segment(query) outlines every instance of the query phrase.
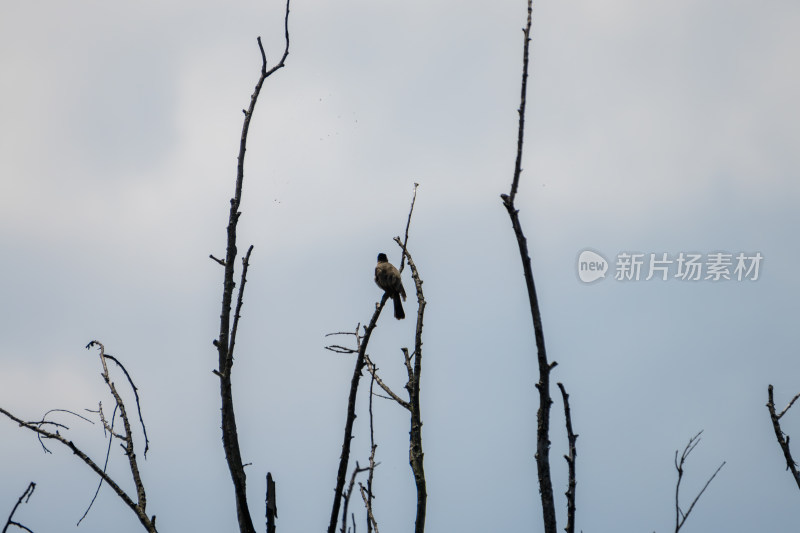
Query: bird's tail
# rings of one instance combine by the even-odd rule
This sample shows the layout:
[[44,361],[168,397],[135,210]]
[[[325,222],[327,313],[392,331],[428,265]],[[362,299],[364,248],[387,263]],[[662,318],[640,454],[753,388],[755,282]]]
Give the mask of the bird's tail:
[[394,310],[394,314],[395,318],[399,320],[405,318],[405,315],[400,296],[401,295],[397,294],[393,296]]

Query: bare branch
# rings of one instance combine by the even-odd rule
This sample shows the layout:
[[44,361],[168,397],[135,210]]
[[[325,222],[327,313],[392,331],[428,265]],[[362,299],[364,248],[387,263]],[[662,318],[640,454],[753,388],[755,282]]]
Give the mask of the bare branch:
[[388,299],[388,293],[384,293],[381,300],[376,306],[374,313],[368,325],[364,327],[364,336],[356,336],[358,347],[358,353],[351,381],[343,442],[334,496],[328,529],[328,533],[335,533],[337,521],[340,512],[347,467],[349,460],[353,429],[353,425],[356,417],[355,408],[358,387],[365,363],[365,356],[368,343],[375,328],[380,314]]
[[266,491],[266,507],[267,529],[267,533],[275,533],[276,529],[275,520],[277,517],[276,492],[276,486],[274,481],[270,472],[268,471],[266,481],[267,488]]
[[[113,427],[115,420],[118,407],[116,405],[112,415],[112,419],[111,428],[105,460],[103,467],[103,472],[107,472],[110,455],[111,447],[114,437]],[[75,525],[78,526],[87,515],[95,502],[103,483],[103,478],[101,477],[94,495],[91,500],[86,510],[82,516]],[[102,414],[102,408],[98,410]]]
[[701,430],[689,440],[678,460],[678,449],[675,453],[675,466],[678,473],[675,495],[675,510],[676,518],[675,533],[679,531],[686,521],[697,502],[711,482],[726,463],[724,460],[721,464],[711,476],[689,506],[688,510],[684,513],[679,504],[679,494],[680,486],[683,475],[685,461],[700,441],[700,436],[704,430]]
[[367,533],[371,533],[372,529],[372,520],[371,516],[373,511],[372,506],[372,500],[374,499],[373,488],[373,482],[375,469],[376,465],[375,460],[377,445],[375,444],[374,433],[373,398],[373,393],[375,380],[374,375],[370,382],[368,410],[369,414],[370,436],[370,445],[371,451],[369,461],[369,468],[367,484],[367,493],[368,497],[365,502],[367,509]]
[[12,525],[25,530],[31,533],[33,533],[30,529],[20,523],[13,520],[13,517],[16,512],[18,507],[23,503],[27,503],[35,490],[36,483],[30,482],[26,489],[18,499],[9,515],[6,523],[2,530],[2,533],[6,533],[9,527]]
[[778,419],[782,418],[784,415],[800,397],[800,393],[796,394],[798,395],[795,395],[785,408],[777,416]]
[[574,533],[575,529],[576,495],[576,441],[578,436],[573,432],[569,402],[569,397],[562,383],[558,382],[557,384],[561,392],[564,407],[569,449],[569,454],[564,456],[568,466],[568,489],[565,494],[567,499],[567,523],[565,529],[566,533]]
[[241,309],[243,305],[243,294],[246,281],[246,277],[249,266],[249,260],[253,249],[253,245],[250,245],[246,254],[242,261],[242,265],[243,265],[234,316],[233,324],[231,329],[230,342],[228,353],[228,368],[226,368],[224,373],[227,375],[230,370],[230,365],[232,365],[236,338],[239,320],[241,316]]
[[368,371],[381,388],[389,395],[389,397],[405,408],[409,410],[411,409],[410,405],[391,390],[380,378],[377,374],[377,369],[372,362],[368,355],[364,354],[365,361]]
[[[415,182],[414,184],[413,195],[411,204],[407,220],[407,225],[406,225],[404,238],[401,246],[404,252],[407,245],[411,220],[416,199],[416,195],[419,184]],[[401,262],[399,270],[401,273],[404,269],[405,263],[405,253],[403,253],[401,257]]]
[[213,344],[217,347],[219,360],[215,373],[220,379],[220,387],[223,446],[234,489],[239,527],[241,533],[256,533],[247,503],[246,477],[239,444],[233,401],[231,374],[236,336],[243,299],[243,293],[252,245],[243,259],[242,274],[233,321],[231,326],[231,311],[235,284],[234,279],[234,267],[237,254],[237,226],[239,218],[244,174],[244,164],[249,128],[262,87],[267,77],[284,66],[289,50],[289,36],[288,25],[290,0],[286,1],[284,27],[286,44],[283,55],[278,64],[268,71],[265,51],[260,37],[256,38],[262,61],[260,75],[250,100],[249,108],[245,109],[237,161],[237,172],[234,195],[230,202],[230,208],[227,235],[226,257],[224,261],[211,257],[225,267],[224,274],[222,308],[220,316],[220,334]]
[[71,441],[56,433],[49,432],[38,427],[36,423],[25,422],[4,409],[0,407],[0,413],[4,415],[18,424],[22,427],[39,434],[46,438],[56,440],[68,448],[80,459],[105,481],[123,501],[137,516],[142,524],[149,533],[157,533],[153,521],[148,517],[143,509],[137,505],[125,491],[105,472],[89,457]]
[[536,386],[539,393],[539,407],[537,411],[537,446],[535,455],[540,492],[545,533],[556,533],[557,526],[549,459],[550,442],[549,437],[550,409],[552,402],[550,394],[550,372],[556,364],[548,362],[546,353],[541,315],[532,272],[531,260],[528,252],[527,241],[522,229],[519,217],[519,213],[514,204],[520,179],[523,150],[530,35],[532,20],[532,0],[527,1],[527,23],[523,30],[524,38],[522,75],[517,138],[517,147],[514,173],[509,194],[502,194],[501,198],[510,218],[517,241],[527,289],[537,349],[537,357],[539,372],[539,380]]
[[370,502],[371,494],[367,494],[367,491],[363,485],[359,482],[359,486],[363,501],[364,501],[367,509],[368,517],[371,526],[375,531],[375,533],[379,533],[378,525],[373,514],[372,506]]
[[127,370],[117,358],[109,354],[105,354],[105,357],[112,360],[118,365],[125,375],[134,393],[138,414],[145,441],[145,448],[142,455],[146,458],[147,452],[149,449],[149,440],[147,436],[146,428],[141,411],[140,401],[138,393],[138,388],[134,383],[130,375]]
[[779,420],[784,415],[797,399],[800,394],[796,395],[789,403],[785,409],[779,414],[776,413],[776,409],[774,404],[773,391],[773,385],[768,385],[768,401],[767,405],[775,434],[780,447],[783,452],[786,463],[786,469],[790,471],[799,489],[800,487],[800,472],[798,472],[797,464],[794,460],[791,453],[789,445],[789,436],[782,431]]
[[[415,533],[423,533],[425,524],[427,503],[427,493],[423,459],[422,436],[421,429],[423,424],[421,418],[420,392],[422,353],[422,337],[424,313],[426,304],[422,288],[423,282],[405,243],[401,243],[397,236],[395,240],[403,249],[403,255],[407,258],[415,285],[418,304],[417,318],[415,332],[415,343],[413,357],[414,362],[413,371],[409,373],[409,381],[407,385],[411,415],[409,437],[410,435],[409,462],[414,476],[417,493],[417,504],[415,526]],[[407,348],[403,350],[407,368],[410,364],[410,359]]]
[[368,466],[363,468],[359,466],[358,462],[356,462],[356,467],[352,472],[348,488],[343,494],[344,504],[343,502],[342,518],[341,533],[347,533],[347,514],[349,503],[355,483],[355,479],[358,474],[369,470]]
[[124,435],[122,439],[125,443],[124,447],[132,477],[136,488],[138,502],[137,507],[143,512],[145,512],[146,506],[146,494],[144,485],[141,479],[135,452],[134,441],[130,424],[125,405],[114,384],[110,379],[106,363],[105,348],[99,341],[93,340],[87,345],[87,349],[97,346],[100,352],[100,358],[103,368],[102,376],[115,400],[124,426]]

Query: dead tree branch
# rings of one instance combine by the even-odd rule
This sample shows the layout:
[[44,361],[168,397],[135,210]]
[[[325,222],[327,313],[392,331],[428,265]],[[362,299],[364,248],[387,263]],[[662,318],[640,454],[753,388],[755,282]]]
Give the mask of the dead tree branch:
[[213,342],[218,351],[218,367],[214,372],[220,379],[221,410],[223,447],[234,487],[238,522],[241,533],[256,533],[248,505],[246,491],[246,477],[239,444],[233,401],[231,378],[236,337],[243,301],[243,294],[252,246],[251,245],[242,261],[242,273],[232,325],[231,315],[234,287],[235,289],[234,270],[237,254],[237,225],[241,214],[239,210],[241,202],[247,139],[250,123],[264,82],[273,73],[284,66],[289,50],[289,37],[288,24],[290,0],[287,0],[284,19],[285,42],[284,52],[278,63],[268,71],[266,56],[260,36],[257,41],[262,60],[261,73],[251,97],[249,108],[243,111],[244,117],[240,141],[234,197],[231,199],[227,235],[226,257],[225,261],[209,256],[224,267],[223,294],[219,337]]
[[412,271],[412,277],[415,283],[418,305],[417,320],[415,334],[415,347],[413,355],[409,355],[408,348],[402,348],[406,367],[408,374],[408,382],[404,385],[409,396],[408,402],[402,399],[378,376],[377,370],[368,355],[364,356],[365,363],[372,377],[391,399],[410,412],[411,418],[409,461],[414,476],[417,493],[417,508],[415,524],[415,533],[422,533],[424,529],[426,514],[427,495],[423,461],[421,408],[419,399],[422,355],[422,335],[424,314],[426,303],[422,289],[422,281],[411,256],[407,249],[407,243],[396,237],[394,239],[402,249]]
[[18,522],[13,520],[14,515],[21,504],[28,502],[34,491],[37,483],[31,482],[19,498],[9,515],[6,523],[2,530],[2,533],[7,533],[9,527],[14,526],[29,532],[30,533],[34,533],[29,528]]
[[561,392],[564,407],[569,449],[569,453],[564,457],[568,465],[568,489],[565,494],[567,499],[567,523],[565,529],[566,533],[574,533],[575,529],[576,495],[576,442],[578,435],[573,432],[569,402],[569,397],[562,383],[558,382],[557,384]]
[[536,386],[539,393],[539,407],[537,411],[537,444],[535,457],[540,491],[545,533],[556,533],[557,525],[554,502],[549,457],[550,442],[549,437],[550,409],[552,402],[550,394],[550,371],[557,364],[548,362],[545,346],[541,316],[526,239],[522,229],[515,203],[520,178],[523,147],[529,56],[529,48],[532,17],[532,0],[527,1],[527,22],[524,30],[523,64],[518,126],[516,159],[513,178],[509,194],[502,194],[501,198],[510,218],[519,249],[529,300],[537,349],[537,356],[539,372],[539,380]]
[[[117,433],[113,431],[113,418],[111,426],[104,422],[104,428],[110,430],[110,439],[118,438],[122,441],[136,493],[135,501],[118,483],[107,474],[106,469],[107,462],[102,468],[96,463],[72,441],[62,435],[58,429],[67,429],[65,425],[44,421],[26,422],[0,407],[0,412],[20,426],[34,432],[41,437],[58,441],[69,449],[101,478],[136,515],[143,527],[150,533],[157,533],[155,525],[156,516],[149,517],[146,512],[146,505],[147,501],[145,488],[140,473],[136,457],[134,440],[129,419],[125,405],[114,384],[111,380],[106,360],[111,358],[106,355],[104,346],[99,341],[91,341],[86,348],[98,347],[101,364],[103,370],[101,375],[116,402],[114,419],[118,408],[124,428],[124,433]],[[43,425],[53,425],[56,430],[50,431],[43,429]],[[126,371],[131,387],[136,388]],[[102,409],[98,409],[98,413],[102,420]],[[123,368],[119,361],[115,361]]]
[[[337,345],[326,346],[326,348],[337,353],[358,353],[354,369],[348,401],[348,407],[345,425],[345,431],[330,519],[327,533],[335,533],[337,521],[340,512],[351,445],[353,424],[356,417],[355,406],[360,377],[367,362],[366,350],[371,336],[381,312],[388,298],[388,293],[384,293],[380,302],[376,304],[376,308],[368,326],[364,326],[364,336],[358,335],[358,328],[355,334],[357,348],[354,350]],[[417,528],[424,527],[425,509],[425,488],[423,475],[421,479],[423,484],[418,484]],[[399,237],[395,237],[395,241],[403,248],[403,258],[408,258],[411,265],[411,258],[406,251],[409,230],[418,184],[414,183],[414,193],[406,226],[405,241],[400,241]],[[420,441],[416,455],[420,473],[422,462],[421,439],[421,420],[415,425],[412,411],[412,429],[417,426]],[[421,350],[422,313],[424,312],[424,298],[418,315],[417,331],[418,335],[417,349]],[[421,282],[416,276],[415,281],[418,288],[418,296],[421,296]],[[369,496],[372,495],[370,486]],[[420,501],[420,494],[424,495]],[[423,529],[417,529],[420,533]],[[415,479],[417,474],[415,470]]]
[[379,533],[378,525],[373,514],[373,510],[371,504],[369,500],[372,496],[367,494],[368,490],[359,482],[360,493],[361,491],[362,498],[367,508],[368,520],[371,528],[375,530],[375,533]]
[[354,487],[356,476],[360,473],[368,471],[370,467],[360,467],[357,461],[355,467],[355,468],[352,472],[348,487],[343,496],[343,503],[342,518],[341,533],[347,533],[347,516],[348,508]]
[[789,445],[790,437],[783,432],[779,421],[800,397],[800,393],[794,396],[785,408],[777,415],[773,395],[773,385],[768,385],[768,401],[767,405],[775,434],[779,445],[784,455],[786,463],[786,469],[790,471],[799,489],[800,487],[800,472],[798,472],[797,464],[794,460],[791,454]]
[[684,465],[687,458],[700,441],[702,430],[689,440],[682,453],[679,460],[678,455],[678,449],[675,453],[675,466],[678,473],[675,495],[675,514],[676,518],[675,527],[675,533],[679,531],[686,521],[697,502],[711,482],[726,463],[724,460],[711,476],[689,506],[688,510],[684,513],[679,504],[679,492],[684,470]]
[[[334,496],[328,529],[328,533],[335,533],[337,521],[340,512],[345,480],[353,435],[353,426],[356,416],[355,409],[358,387],[365,363],[365,353],[371,336],[381,312],[388,298],[388,293],[384,293],[381,300],[376,306],[374,313],[368,325],[364,327],[364,335],[355,334],[357,346],[356,351],[357,355],[349,392],[345,428]],[[326,347],[331,351],[338,351],[332,347]]]
[[275,520],[278,516],[277,512],[276,497],[276,485],[270,472],[268,471],[266,481],[267,488],[266,491],[266,500],[265,498],[266,510],[265,514],[267,519],[266,528],[267,533],[275,533],[276,529]]
[[[405,252],[405,248],[407,244],[409,235],[409,230],[414,207],[416,199],[417,191],[419,184],[415,182],[414,184],[413,195],[411,204],[407,220],[404,237],[402,245],[403,252]],[[403,253],[401,257],[401,263],[399,269],[400,272],[402,272],[404,268],[406,258],[404,253]]]
[[[377,466],[375,462],[375,457],[377,446],[375,443],[374,434],[373,396],[375,380],[374,375],[370,382],[368,407],[370,432],[370,449],[369,468],[367,484],[367,497],[365,501],[367,512],[367,533],[371,533],[374,520],[372,502],[374,498],[373,489],[373,483],[375,468]],[[362,497],[364,496],[362,487]]]

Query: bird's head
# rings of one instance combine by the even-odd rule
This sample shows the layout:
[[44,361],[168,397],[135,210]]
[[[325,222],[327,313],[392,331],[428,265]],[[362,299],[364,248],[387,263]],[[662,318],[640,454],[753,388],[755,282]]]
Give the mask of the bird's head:
[[388,262],[388,259],[386,254],[384,253],[379,253],[377,259],[378,262]]

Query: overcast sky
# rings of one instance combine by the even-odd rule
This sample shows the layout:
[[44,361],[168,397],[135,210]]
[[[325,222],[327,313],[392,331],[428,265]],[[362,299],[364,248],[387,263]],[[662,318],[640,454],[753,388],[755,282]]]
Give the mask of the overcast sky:
[[[768,383],[774,384],[780,409],[800,390],[797,326],[800,135],[800,4],[790,1],[663,1],[535,2],[524,167],[517,201],[532,257],[554,380],[566,384],[578,443],[577,529],[589,532],[664,532],[674,530],[675,451],[703,428],[703,440],[689,459],[682,495],[685,507],[723,460],[726,464],[693,511],[684,531],[795,531],[800,523],[800,493],[786,468],[765,407]],[[409,242],[427,297],[421,401],[430,532],[542,530],[535,465],[536,351],[516,241],[499,195],[509,190],[514,164],[525,1],[442,0],[297,2],[290,15],[291,46],[287,65],[266,82],[250,129],[239,247],[254,245],[234,369],[234,392],[253,515],[259,524],[268,470],[278,482],[278,529],[289,533],[327,528],[354,358],[325,351],[325,334],[367,323],[381,294],[371,278],[378,251],[400,263],[393,237],[403,232],[415,181],[420,184]],[[271,65],[284,47],[281,1],[6,2],[0,17],[0,324],[0,406],[33,421],[53,407],[79,411],[112,404],[99,375],[98,354],[83,347],[94,338],[124,362],[138,384],[151,447],[142,472],[160,531],[233,531],[237,517],[220,438],[216,351],[223,271],[207,255],[222,257],[242,119],[261,66],[255,37],[262,36]],[[97,478],[65,448],[45,454],[32,434],[0,419],[0,520],[31,480],[38,483],[35,495],[15,516],[36,532],[72,531],[94,493]],[[414,483],[408,463],[408,416],[398,405],[377,399],[376,512],[382,533],[409,531],[414,521]],[[368,350],[396,391],[404,391],[401,347],[413,347],[414,320],[397,321],[384,312]],[[141,531],[136,518],[106,486],[78,531]],[[679,254],[731,254],[730,281],[676,278]],[[566,442],[561,403],[557,395],[552,414],[552,463],[560,529],[565,524]],[[70,437],[99,461],[106,451],[101,426],[60,418],[72,427]],[[578,277],[578,255],[587,248],[599,254],[609,267],[605,278],[585,284]],[[366,394],[361,394],[352,459],[365,463],[368,457]],[[644,254],[641,279],[615,280],[622,253]],[[733,271],[737,254],[762,255],[757,278],[737,279]],[[651,255],[670,260],[668,278],[645,281]],[[123,455],[113,452],[110,471],[130,491]],[[800,438],[800,406],[781,419],[787,432]]]

